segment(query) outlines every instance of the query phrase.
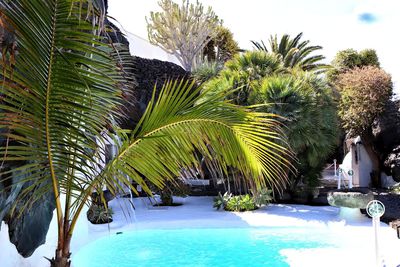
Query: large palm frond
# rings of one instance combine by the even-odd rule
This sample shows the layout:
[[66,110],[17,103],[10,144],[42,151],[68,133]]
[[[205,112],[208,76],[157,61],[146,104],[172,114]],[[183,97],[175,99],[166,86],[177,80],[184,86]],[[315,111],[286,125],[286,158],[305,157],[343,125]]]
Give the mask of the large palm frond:
[[279,41],[277,34],[276,36],[270,35],[269,44],[270,47],[269,50],[263,41],[257,42],[252,40],[252,43],[255,47],[258,50],[275,53],[281,56],[285,67],[292,68],[298,67],[306,71],[316,71],[318,72],[325,71],[329,66],[320,62],[326,57],[319,55],[311,55],[312,53],[322,49],[322,46],[309,46],[309,40],[300,42],[303,33],[299,33],[292,40],[289,34],[284,34]]
[[223,168],[227,174],[227,165],[241,171],[247,183],[255,189],[266,187],[280,189],[284,186],[290,165],[291,152],[285,147],[285,139],[280,129],[280,125],[273,115],[254,112],[244,107],[236,106],[224,100],[225,94],[216,95],[212,98],[204,99],[208,92],[203,88],[193,88],[193,83],[169,82],[163,88],[158,100],[153,97],[142,119],[134,131],[128,134],[124,131],[120,132],[121,142],[117,156],[109,163],[101,174],[90,183],[96,184],[98,180],[105,179],[109,188],[116,188],[117,181],[122,181],[126,184],[130,184],[128,177],[138,183],[149,193],[148,182],[162,188],[167,181],[172,181],[178,177],[183,167],[194,166],[198,165],[198,158],[194,152],[198,151],[207,157],[213,157]]
[[[20,197],[24,207],[28,206],[47,192],[54,192],[57,205],[58,222],[65,216],[65,222],[69,221],[74,214],[62,214],[59,190],[67,193],[65,213],[69,213],[71,202],[70,196],[72,191],[80,188],[80,182],[88,179],[98,171],[95,159],[99,149],[95,138],[110,123],[110,116],[117,117],[116,107],[120,104],[121,95],[120,82],[126,81],[119,69],[121,65],[115,60],[127,56],[126,51],[118,52],[118,46],[112,46],[99,34],[104,30],[99,20],[94,20],[90,2],[82,5],[80,0],[20,0],[16,1],[1,1],[0,5],[2,16],[12,27],[17,44],[17,53],[15,62],[3,59],[3,81],[0,89],[1,101],[0,127],[3,137],[7,139],[7,143],[0,146],[0,156],[4,162],[18,162],[18,168],[8,169],[0,168],[1,178],[26,183]],[[3,58],[8,58],[8,54],[3,54]]]

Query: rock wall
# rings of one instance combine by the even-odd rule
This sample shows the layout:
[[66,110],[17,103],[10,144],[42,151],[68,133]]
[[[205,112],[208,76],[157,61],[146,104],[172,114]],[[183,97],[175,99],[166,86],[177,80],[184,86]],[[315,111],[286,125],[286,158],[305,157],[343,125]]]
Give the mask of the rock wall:
[[384,170],[387,174],[392,176],[394,180],[400,182],[400,100],[395,101],[390,101],[386,104],[384,112],[374,120],[372,127],[372,134],[374,138],[373,143],[374,147],[377,152],[382,166]]
[[143,114],[148,104],[151,99],[154,88],[156,87],[157,93],[160,91],[164,83],[169,80],[184,79],[189,77],[189,73],[187,72],[180,66],[170,62],[162,61],[155,59],[146,59],[135,56],[133,62],[133,72],[136,82],[136,86],[133,92],[128,97],[124,105],[126,110],[127,118],[122,120],[120,123],[121,127],[127,129],[133,129]]

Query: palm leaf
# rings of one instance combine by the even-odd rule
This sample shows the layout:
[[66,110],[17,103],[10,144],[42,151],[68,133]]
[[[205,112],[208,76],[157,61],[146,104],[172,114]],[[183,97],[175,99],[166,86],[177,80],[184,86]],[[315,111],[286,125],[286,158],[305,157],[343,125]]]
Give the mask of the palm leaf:
[[172,181],[178,177],[182,168],[197,165],[199,161],[194,151],[199,151],[207,157],[212,157],[222,165],[226,172],[228,165],[241,171],[247,183],[256,189],[267,187],[278,189],[282,189],[286,181],[291,153],[283,146],[284,138],[279,124],[273,115],[253,112],[243,107],[237,106],[223,100],[227,94],[221,94],[205,101],[202,99],[209,93],[203,88],[193,88],[193,83],[175,82],[165,84],[157,101],[154,96],[142,119],[130,136],[126,135],[126,131],[122,131],[118,136],[122,141],[119,147],[119,152],[114,160],[109,163],[101,174],[90,183],[95,184],[100,180],[105,179],[108,186],[112,189],[117,190],[116,184],[119,180],[130,186],[128,177],[143,187],[147,192],[151,193],[148,184],[151,183],[161,188],[165,185],[166,181]]
[[[3,99],[0,103],[1,115],[0,127],[2,136],[10,141],[9,145],[0,147],[0,156],[7,162],[18,161],[18,174],[14,170],[0,169],[1,178],[30,184],[21,195],[31,197],[20,197],[22,202],[32,202],[38,199],[39,191],[36,195],[27,193],[50,183],[51,187],[59,206],[59,192],[71,192],[80,188],[81,183],[97,172],[96,156],[99,152],[96,136],[110,124],[110,116],[116,117],[120,116],[116,108],[120,102],[122,93],[119,84],[127,80],[118,69],[118,60],[127,56],[123,49],[109,44],[100,34],[102,30],[100,23],[93,24],[93,15],[85,15],[92,12],[91,5],[81,5],[81,1],[69,0],[64,1],[46,0],[22,0],[18,1],[1,1],[0,7],[6,21],[13,26],[15,37],[17,41],[18,52],[15,65],[3,60],[4,77],[0,93]],[[61,207],[57,207],[59,221],[62,216]],[[74,215],[66,214],[67,221]],[[70,201],[67,194],[67,208]]]

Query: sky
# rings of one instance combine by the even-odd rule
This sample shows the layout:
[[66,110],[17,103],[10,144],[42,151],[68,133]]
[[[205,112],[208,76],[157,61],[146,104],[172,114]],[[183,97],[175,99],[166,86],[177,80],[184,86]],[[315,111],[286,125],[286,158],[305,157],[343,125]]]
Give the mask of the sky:
[[[330,62],[338,51],[349,48],[359,50],[369,48],[376,49],[382,68],[392,75],[396,93],[400,95],[400,57],[399,48],[400,0],[198,0],[206,6],[211,6],[217,15],[223,20],[223,24],[232,31],[241,48],[246,49],[252,49],[251,39],[257,41],[263,40],[267,41],[271,34],[280,36],[286,33],[293,36],[302,31],[304,40],[310,40],[310,44],[324,46],[321,52],[326,58],[326,63]],[[160,10],[156,0],[109,0],[109,15],[115,18],[126,31],[147,39],[147,33],[145,16],[149,16],[150,12]]]

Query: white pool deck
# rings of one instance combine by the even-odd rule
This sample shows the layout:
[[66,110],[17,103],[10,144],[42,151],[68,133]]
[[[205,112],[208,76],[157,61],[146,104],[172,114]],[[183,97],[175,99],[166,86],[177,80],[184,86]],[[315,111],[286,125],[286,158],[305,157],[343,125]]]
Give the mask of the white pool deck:
[[[133,214],[126,199],[117,199],[110,202],[114,212],[114,221],[108,225],[93,225],[87,222],[85,213],[78,223],[73,239],[71,249],[73,254],[86,244],[101,237],[115,234],[121,232],[155,228],[169,229],[190,228],[241,227],[307,227],[318,230],[327,230],[331,233],[337,234],[337,243],[340,247],[293,250],[295,249],[288,249],[281,251],[291,266],[309,267],[318,266],[339,266],[344,267],[375,266],[374,234],[371,220],[366,217],[360,220],[354,221],[342,219],[339,215],[339,209],[331,206],[317,207],[298,205],[273,204],[252,212],[234,213],[216,210],[212,208],[212,197],[189,197],[185,198],[175,198],[176,202],[182,202],[183,206],[152,208],[147,199],[141,198],[134,199],[135,210]],[[0,267],[38,267],[49,266],[43,256],[51,258],[54,252],[56,241],[56,226],[54,220],[51,224],[46,244],[39,247],[31,257],[25,259],[18,255],[13,245],[8,242],[7,227],[3,222],[0,234]],[[397,237],[396,231],[385,224],[381,223],[379,239],[381,255],[386,267],[396,267],[400,265],[400,241]]]

